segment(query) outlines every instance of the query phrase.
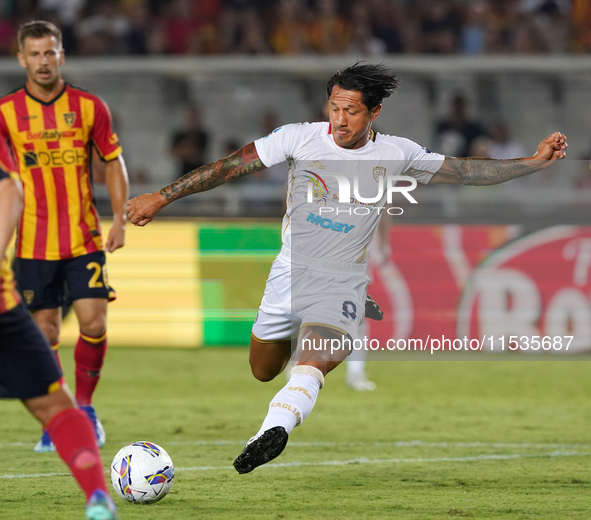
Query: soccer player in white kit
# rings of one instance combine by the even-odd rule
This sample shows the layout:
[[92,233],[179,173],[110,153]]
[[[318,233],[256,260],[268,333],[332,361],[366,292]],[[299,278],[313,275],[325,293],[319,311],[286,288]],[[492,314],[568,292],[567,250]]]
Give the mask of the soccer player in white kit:
[[128,202],[128,215],[133,224],[143,226],[152,220],[161,208],[181,197],[211,189],[230,180],[287,160],[289,167],[287,210],[283,222],[283,248],[273,264],[256,321],[253,326],[250,347],[250,362],[253,374],[260,381],[270,381],[283,371],[295,347],[295,364],[288,382],[273,398],[261,427],[233,463],[238,473],[247,473],[278,456],[286,446],[289,433],[311,413],[326,375],[343,361],[349,353],[348,342],[356,339],[363,315],[368,279],[366,271],[371,243],[386,202],[386,194],[376,188],[402,174],[412,182],[479,185],[496,184],[543,169],[566,155],[566,137],[557,131],[544,139],[532,157],[508,160],[445,157],[434,153],[407,139],[375,133],[370,127],[380,113],[382,100],[390,96],[399,85],[395,75],[383,66],[358,63],[334,74],[327,84],[330,123],[292,124],[278,128],[268,136],[247,145],[230,156],[194,170],[160,191],[134,198]]

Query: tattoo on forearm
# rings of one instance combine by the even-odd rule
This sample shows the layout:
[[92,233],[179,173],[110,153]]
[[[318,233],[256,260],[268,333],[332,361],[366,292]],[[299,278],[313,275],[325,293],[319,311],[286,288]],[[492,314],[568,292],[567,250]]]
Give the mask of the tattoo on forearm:
[[519,177],[531,174],[541,169],[540,162],[531,160],[527,161],[520,159],[498,160],[474,157],[462,158],[451,157],[446,159],[444,163],[436,175],[468,185],[491,185],[498,184]]
[[191,194],[209,190],[236,178],[264,169],[266,167],[258,157],[254,143],[250,143],[233,154],[225,158],[198,168],[186,174],[170,185],[160,190],[160,193],[169,201],[175,200]]

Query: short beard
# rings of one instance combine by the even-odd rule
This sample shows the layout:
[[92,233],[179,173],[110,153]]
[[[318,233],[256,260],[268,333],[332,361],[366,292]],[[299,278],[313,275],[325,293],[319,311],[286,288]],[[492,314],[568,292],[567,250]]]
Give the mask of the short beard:
[[39,80],[34,77],[33,82],[37,84],[39,86],[45,89],[51,90],[52,88],[56,86],[56,85],[59,80],[59,76],[55,76],[57,77],[49,79],[44,82]]

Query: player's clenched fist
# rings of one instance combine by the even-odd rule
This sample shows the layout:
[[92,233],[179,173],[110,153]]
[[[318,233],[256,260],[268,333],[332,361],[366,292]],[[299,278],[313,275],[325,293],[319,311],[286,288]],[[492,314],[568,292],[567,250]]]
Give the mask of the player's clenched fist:
[[165,200],[159,191],[151,194],[146,194],[130,199],[127,203],[127,208],[128,218],[135,226],[144,226],[151,221],[165,204]]
[[536,153],[533,157],[536,159],[553,162],[558,159],[562,159],[566,157],[566,150],[568,146],[566,136],[559,132],[554,132],[540,143]]

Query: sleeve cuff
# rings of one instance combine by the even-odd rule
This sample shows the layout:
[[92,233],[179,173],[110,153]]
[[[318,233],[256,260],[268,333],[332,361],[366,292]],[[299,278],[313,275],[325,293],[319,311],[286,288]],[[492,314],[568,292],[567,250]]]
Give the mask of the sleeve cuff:
[[122,149],[119,145],[115,150],[108,154],[103,156],[104,161],[108,162],[116,158],[120,155],[122,154]]
[[270,162],[268,157],[263,150],[262,141],[262,139],[257,139],[254,143],[256,149],[260,159],[265,166],[265,167],[269,167],[273,165],[271,160]]

